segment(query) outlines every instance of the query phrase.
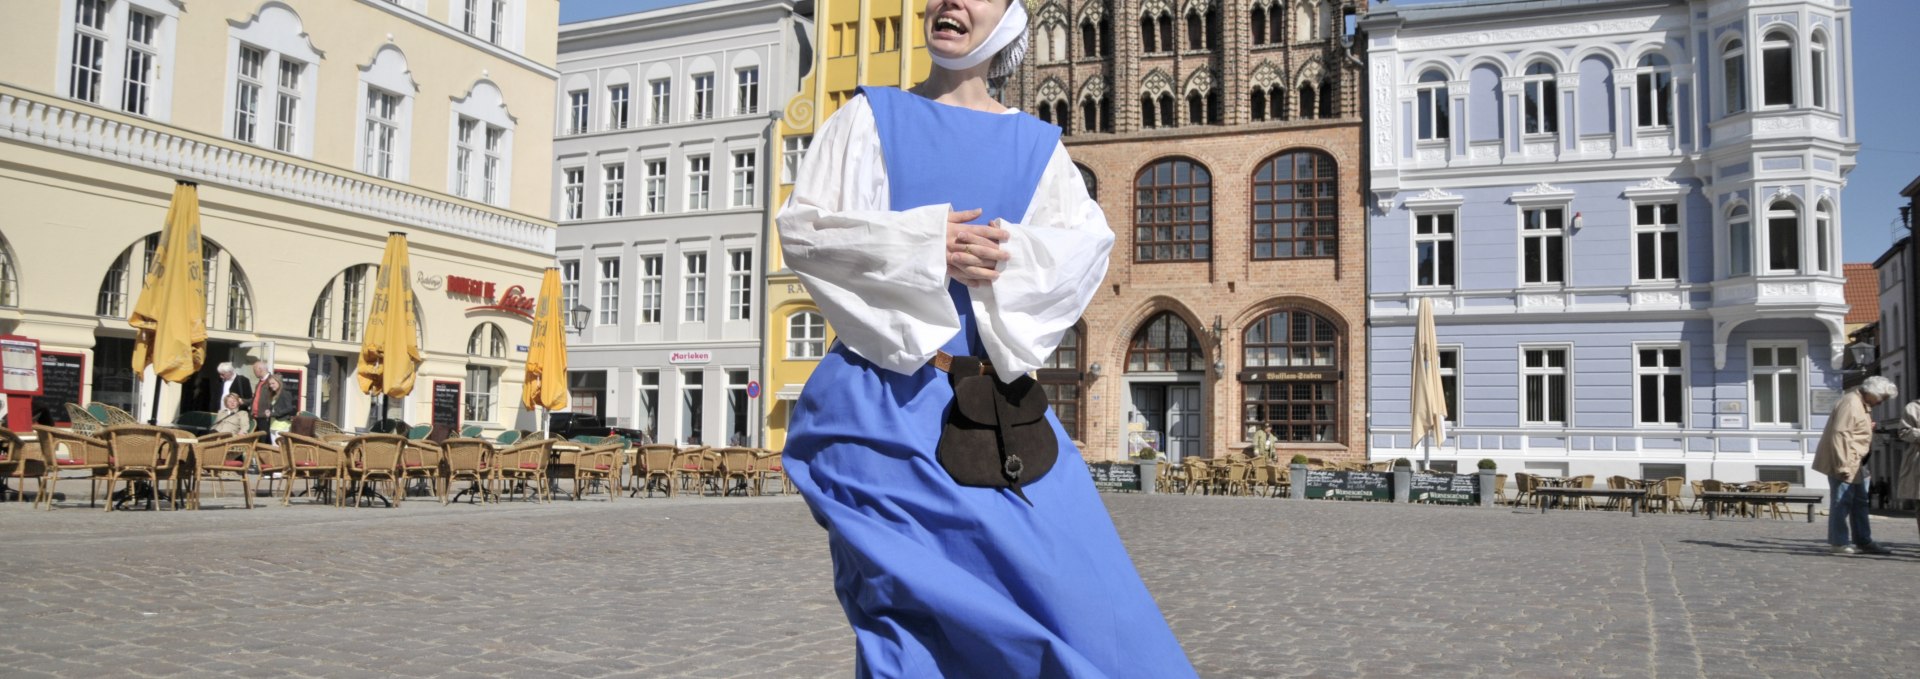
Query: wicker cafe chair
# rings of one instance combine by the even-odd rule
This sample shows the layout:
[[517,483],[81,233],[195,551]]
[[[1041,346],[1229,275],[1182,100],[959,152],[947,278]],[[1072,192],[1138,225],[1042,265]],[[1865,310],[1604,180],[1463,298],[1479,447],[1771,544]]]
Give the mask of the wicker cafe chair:
[[254,440],[252,453],[252,457],[259,479],[256,483],[256,490],[263,484],[266,495],[269,499],[276,496],[272,487],[276,481],[286,480],[290,484],[288,473],[291,465],[285,449],[267,442],[265,438]]
[[17,435],[10,430],[0,429],[0,478],[14,479],[13,491],[23,500],[25,496],[24,482],[28,479],[34,479],[37,483],[37,492],[33,501],[36,507],[42,498],[52,499],[48,489],[50,481],[57,476],[57,470],[50,464],[39,446],[27,447]]
[[617,480],[619,473],[619,459],[625,446],[624,441],[614,441],[593,447],[579,453],[575,460],[573,496],[576,501],[582,499],[593,485],[605,484],[607,491],[607,500],[612,501],[618,494]]
[[53,486],[49,487],[47,509],[52,510],[52,498],[60,482],[59,472],[87,471],[90,488],[89,507],[93,507],[98,499],[99,484],[110,475],[111,452],[104,441],[72,431],[39,425],[34,428],[40,445],[42,458],[54,468],[52,475]]
[[[179,443],[173,430],[141,425],[119,425],[109,427],[101,433],[112,455],[109,468],[108,493],[112,494],[116,484],[126,480],[130,492],[134,481],[149,481],[149,505],[159,507],[159,487],[162,482],[174,479],[179,453]],[[112,512],[115,504],[110,500],[106,505],[106,511]]]
[[704,494],[705,486],[715,468],[708,465],[708,447],[692,447],[674,450],[671,467],[677,479],[677,484],[680,490],[686,490],[689,483],[698,484],[694,486],[697,493]]
[[[723,496],[731,495],[736,488],[744,495],[752,495],[751,480],[754,474],[753,465],[754,459],[753,450],[749,448],[728,447],[714,451],[720,460],[716,472],[719,477]],[[740,482],[736,487],[733,483],[736,479]]]
[[793,492],[791,481],[784,468],[784,458],[780,451],[763,449],[756,452],[756,458],[754,464],[757,476],[756,485],[756,494],[764,494],[766,482],[777,478],[780,482],[779,487],[782,495]]
[[[416,441],[409,440],[406,444],[402,454],[401,470],[403,481],[422,480],[428,482],[429,496],[441,499],[445,505],[447,491],[444,482],[444,459],[445,453],[443,445],[424,440]],[[404,485],[400,492],[405,493]]]
[[94,416],[94,414],[78,404],[72,403],[64,404],[73,432],[82,436],[91,437],[95,436],[106,427],[104,422]]
[[315,501],[326,495],[331,495],[333,504],[340,506],[342,499],[339,494],[330,492],[332,484],[344,478],[344,451],[340,445],[290,433],[283,433],[278,436],[278,441],[285,458],[288,481],[283,497],[283,506],[290,505],[294,480],[305,479],[308,483],[307,492]]
[[1250,476],[1250,464],[1237,459],[1227,463],[1220,477],[1220,487],[1223,493],[1230,496],[1235,495],[1250,494],[1249,480]]
[[494,449],[490,442],[480,438],[470,437],[451,438],[444,442],[444,481],[448,489],[442,494],[443,506],[452,501],[451,483],[464,479],[471,484],[459,494],[470,494],[474,497],[469,502],[487,501],[490,494],[489,486],[493,478],[494,464]]
[[656,488],[662,489],[668,497],[674,497],[676,490],[674,482],[675,473],[674,465],[676,454],[675,446],[668,444],[648,444],[640,447],[639,459],[633,469],[633,484],[629,490],[629,495],[636,495],[644,490],[649,498]]
[[200,509],[202,497],[202,484],[213,483],[217,495],[226,483],[238,482],[242,488],[245,507],[252,510],[254,497],[249,471],[253,465],[256,446],[265,436],[265,432],[257,432],[239,436],[211,436],[197,440],[192,446],[194,465],[192,476],[194,487],[189,500],[191,509]]
[[1662,479],[1649,484],[1645,504],[1649,511],[1659,510],[1670,514],[1674,512],[1679,502],[1684,479],[1676,476]]
[[1199,491],[1204,493],[1210,477],[1210,472],[1206,462],[1203,458],[1195,457],[1188,457],[1182,461],[1180,466],[1179,483],[1182,493],[1189,494]]
[[404,499],[402,460],[409,443],[405,437],[386,434],[370,434],[355,438],[348,446],[346,453],[348,463],[345,469],[348,482],[348,494],[358,504],[365,499],[365,493],[369,485],[384,480],[392,486],[391,506],[397,508]]
[[501,451],[496,455],[495,477],[502,486],[500,494],[509,493],[506,482],[514,482],[513,490],[527,489],[528,499],[538,501],[542,499],[551,500],[546,483],[548,462],[554,441],[550,439],[526,441]]
[[138,419],[126,411],[105,403],[93,402],[87,405],[88,411],[96,413],[96,418],[102,421],[108,427],[137,424],[141,424]]
[[1274,466],[1263,459],[1259,459],[1250,466],[1247,485],[1250,493],[1256,496],[1271,496],[1275,481]]
[[1516,494],[1512,504],[1517,507],[1524,506],[1531,506],[1537,500],[1536,491],[1538,482],[1535,475],[1524,472],[1518,472],[1514,475],[1516,486]]
[[464,425],[459,431],[458,438],[478,438],[482,436],[483,428],[479,425]]
[[329,437],[340,435],[344,433],[342,429],[337,425],[329,421],[315,418],[314,424],[313,437],[324,441]]

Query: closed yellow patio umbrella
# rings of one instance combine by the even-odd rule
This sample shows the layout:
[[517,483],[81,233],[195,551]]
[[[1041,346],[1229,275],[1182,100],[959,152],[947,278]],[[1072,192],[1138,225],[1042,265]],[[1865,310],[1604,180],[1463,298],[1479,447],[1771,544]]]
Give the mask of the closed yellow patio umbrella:
[[389,235],[378,274],[379,278],[368,311],[357,373],[362,393],[384,395],[389,398],[406,396],[411,393],[422,358],[418,344],[413,309],[415,305],[406,236],[403,232],[393,232]]
[[546,411],[565,408],[569,405],[565,329],[561,315],[561,285],[558,269],[550,266],[545,272],[538,297],[531,338],[525,366],[522,405],[538,412],[541,431],[546,431],[547,425]]
[[[180,180],[176,185],[157,250],[144,280],[140,295],[128,322],[137,332],[132,358],[132,368],[138,375],[151,365],[160,380],[181,383],[196,373],[204,363],[207,343],[206,314],[207,294],[196,184]],[[154,422],[158,419],[159,390],[156,386],[152,414]]]
[[1423,464],[1430,467],[1430,454],[1432,445],[1445,443],[1445,422],[1449,414],[1440,372],[1438,342],[1430,298],[1422,298],[1419,303],[1417,320],[1412,349],[1412,374],[1410,400],[1412,419],[1412,436],[1415,443],[1428,438]]

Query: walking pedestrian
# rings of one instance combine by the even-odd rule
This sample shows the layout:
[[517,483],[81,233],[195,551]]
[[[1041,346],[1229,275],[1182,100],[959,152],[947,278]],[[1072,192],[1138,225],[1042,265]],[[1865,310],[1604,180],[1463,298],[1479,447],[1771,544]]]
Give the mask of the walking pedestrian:
[[1896,465],[1898,471],[1895,481],[1893,496],[1896,502],[1903,500],[1916,502],[1916,523],[1920,525],[1920,400],[1908,402],[1903,409],[1899,434],[1899,438],[1908,445],[1899,450],[1900,459]]
[[[989,80],[1010,76],[1026,51],[1026,13],[1022,2],[1005,0],[928,0],[922,29],[933,64],[929,78],[911,91],[865,87],[822,125],[778,220],[786,260],[810,290],[840,339],[816,367],[793,411],[785,453],[786,469],[828,535],[836,592],[856,635],[856,674],[862,677],[1192,677],[1195,673],[1129,558],[1070,438],[1043,403],[1032,416],[1054,437],[1042,446],[1015,435],[1032,411],[1012,403],[1047,357],[1085,309],[1106,272],[1113,234],[1051,125],[1003,106],[990,96]],[[948,450],[955,420],[999,419],[1001,436],[987,435],[985,449]],[[1005,474],[1000,486],[972,477],[982,469],[948,461],[950,452]],[[1022,461],[1056,456],[1050,471],[1031,479]]]
[[1897,395],[1897,386],[1881,375],[1867,378],[1860,386],[1845,393],[1834,408],[1817,446],[1812,467],[1829,478],[1830,510],[1828,533],[1829,548],[1834,554],[1891,553],[1890,549],[1872,541],[1868,513],[1868,481],[1863,462],[1871,447],[1873,423],[1870,408]]

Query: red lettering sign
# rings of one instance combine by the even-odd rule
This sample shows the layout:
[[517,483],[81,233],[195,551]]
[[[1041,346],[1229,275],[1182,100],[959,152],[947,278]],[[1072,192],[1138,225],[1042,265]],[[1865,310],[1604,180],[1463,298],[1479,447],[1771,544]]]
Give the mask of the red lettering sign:
[[[514,285],[508,287],[497,303],[493,303],[486,305],[471,307],[466,311],[491,311],[512,314],[532,319],[537,301],[524,295],[524,286]],[[492,287],[490,282],[487,287]]]

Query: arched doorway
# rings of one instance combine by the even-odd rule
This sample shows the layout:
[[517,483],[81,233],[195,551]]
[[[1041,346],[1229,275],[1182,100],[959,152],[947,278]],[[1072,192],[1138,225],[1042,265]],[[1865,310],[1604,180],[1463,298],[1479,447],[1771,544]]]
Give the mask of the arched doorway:
[[1172,311],[1162,311],[1140,326],[1130,341],[1126,360],[1127,408],[1126,415],[1129,450],[1145,444],[1160,450],[1174,463],[1189,455],[1205,455],[1205,393],[1202,388],[1207,361],[1201,342],[1187,322]]

